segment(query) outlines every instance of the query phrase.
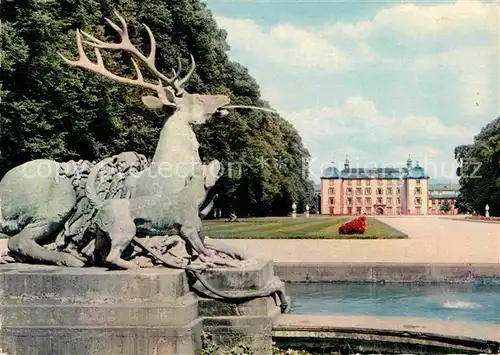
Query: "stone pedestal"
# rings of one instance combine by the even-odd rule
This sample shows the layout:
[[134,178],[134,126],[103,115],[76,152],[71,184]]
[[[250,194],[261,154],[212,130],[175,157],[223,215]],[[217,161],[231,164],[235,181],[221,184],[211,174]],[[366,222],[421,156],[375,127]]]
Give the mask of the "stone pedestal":
[[[212,334],[215,342],[222,341],[225,346],[243,344],[250,346],[258,354],[271,354],[271,328],[274,317],[280,312],[271,297],[235,302],[228,302],[204,298],[191,291],[190,282],[185,271],[159,268],[128,271],[110,271],[100,268],[69,268],[12,264],[0,266],[0,352],[12,355],[94,355],[145,355],[200,354],[202,350],[202,333]],[[206,272],[206,277],[216,289],[224,291],[257,289],[266,285],[274,276],[272,262],[260,262],[243,269],[223,269]]]

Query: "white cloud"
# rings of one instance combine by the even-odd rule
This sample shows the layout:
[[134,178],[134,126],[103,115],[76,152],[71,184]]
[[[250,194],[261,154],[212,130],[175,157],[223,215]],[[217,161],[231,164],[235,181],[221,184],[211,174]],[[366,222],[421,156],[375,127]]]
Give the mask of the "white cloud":
[[[467,142],[478,128],[459,125],[445,125],[438,118],[431,116],[408,115],[404,117],[391,117],[380,113],[374,102],[358,96],[348,98],[341,107],[324,107],[289,113],[281,112],[283,116],[293,124],[305,138],[311,141],[321,136],[336,137],[355,135],[369,141],[371,136],[380,141],[395,141],[395,134],[402,139],[409,135],[427,142],[444,138]],[[360,141],[353,141],[352,146],[358,145]]]
[[[249,19],[216,18],[220,27],[228,30],[228,43],[238,54],[238,61],[247,66],[262,87],[262,93],[298,130],[311,154],[316,172],[320,171],[320,166],[332,160],[343,160],[345,154],[367,161],[404,162],[409,152],[419,156],[420,163],[449,162],[443,173],[443,163],[432,173],[449,178],[453,173],[453,146],[470,142],[475,134],[500,111],[499,78],[499,8],[497,2],[464,1],[453,3],[431,4],[403,4],[380,10],[372,17],[353,22],[340,21],[301,27],[287,24],[264,27]],[[271,69],[265,67],[270,61],[276,65]]]
[[333,159],[339,164],[343,163],[344,154],[348,154],[353,164],[356,159],[360,160],[361,166],[376,164],[404,165],[408,154],[413,153],[420,161],[420,165],[432,170],[434,176],[453,178],[455,167],[452,158],[452,148],[456,145],[469,142],[478,128],[459,125],[446,126],[437,117],[427,116],[408,115],[403,117],[391,117],[381,113],[374,102],[358,96],[347,98],[345,103],[339,107],[325,107],[289,113],[281,112],[296,128],[303,138],[305,144],[314,158],[311,167],[314,176],[318,177],[320,173]]
[[348,55],[335,47],[327,40],[308,30],[294,27],[290,25],[280,25],[273,27],[269,30],[264,29],[251,20],[245,19],[234,19],[222,17],[216,17],[219,26],[228,31],[228,40],[232,47],[237,47],[241,50],[252,52],[257,55],[262,56],[281,64],[286,64],[297,67],[323,69],[335,69],[345,67],[348,63]]

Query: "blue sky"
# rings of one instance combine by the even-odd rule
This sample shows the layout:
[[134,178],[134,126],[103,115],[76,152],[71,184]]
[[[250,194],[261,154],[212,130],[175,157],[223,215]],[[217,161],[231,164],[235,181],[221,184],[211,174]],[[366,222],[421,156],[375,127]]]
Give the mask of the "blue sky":
[[331,1],[287,0],[231,1],[207,0],[207,5],[212,11],[219,26],[228,32],[229,56],[247,67],[260,86],[263,97],[297,128],[311,154],[311,172],[316,181],[331,160],[340,166],[348,154],[352,166],[404,165],[409,154],[424,167],[431,178],[443,180],[456,180],[453,150],[456,145],[470,143],[483,126],[499,115],[499,7],[494,1],[418,1]]

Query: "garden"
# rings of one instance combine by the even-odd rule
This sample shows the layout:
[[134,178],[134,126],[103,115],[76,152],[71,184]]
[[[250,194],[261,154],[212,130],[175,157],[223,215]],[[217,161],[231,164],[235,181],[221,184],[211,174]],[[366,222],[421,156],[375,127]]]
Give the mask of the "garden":
[[396,239],[407,238],[408,236],[400,231],[372,217],[361,216],[356,218],[352,216],[339,216],[337,217],[313,217],[309,218],[301,217],[296,218],[282,217],[242,218],[232,222],[223,219],[207,220],[203,222],[206,234],[212,238],[241,239],[302,239],[306,238],[317,239]]

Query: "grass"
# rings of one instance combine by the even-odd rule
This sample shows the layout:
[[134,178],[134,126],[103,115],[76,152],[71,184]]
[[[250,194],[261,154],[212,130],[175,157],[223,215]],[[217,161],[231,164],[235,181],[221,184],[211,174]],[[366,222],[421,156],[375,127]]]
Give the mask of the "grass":
[[262,218],[242,218],[237,220],[237,222],[225,222],[225,220],[208,220],[203,222],[205,227],[206,234],[212,238],[219,239],[328,239],[396,239],[407,238],[407,235],[374,218],[367,217],[367,226],[365,234],[343,235],[339,234],[338,229],[340,225],[354,218],[355,217],[314,217],[307,219],[303,217],[298,217],[295,219],[288,217],[266,217]]

